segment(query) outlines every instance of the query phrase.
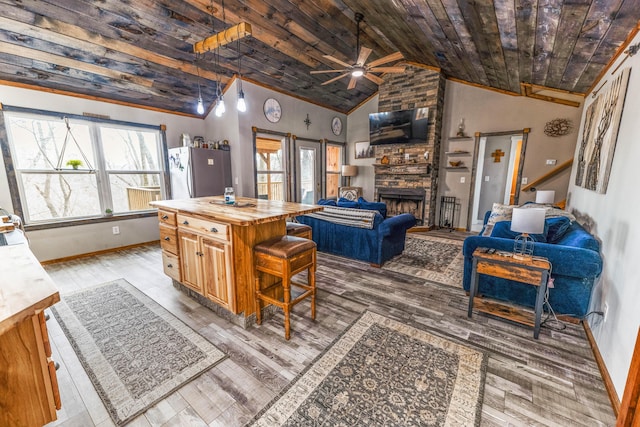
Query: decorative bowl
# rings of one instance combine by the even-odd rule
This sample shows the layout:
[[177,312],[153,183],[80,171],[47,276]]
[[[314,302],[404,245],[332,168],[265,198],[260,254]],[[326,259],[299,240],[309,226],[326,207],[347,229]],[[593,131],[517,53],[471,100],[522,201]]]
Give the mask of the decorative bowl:
[[457,167],[461,165],[462,163],[463,162],[459,160],[457,161],[449,161],[449,164],[453,167]]

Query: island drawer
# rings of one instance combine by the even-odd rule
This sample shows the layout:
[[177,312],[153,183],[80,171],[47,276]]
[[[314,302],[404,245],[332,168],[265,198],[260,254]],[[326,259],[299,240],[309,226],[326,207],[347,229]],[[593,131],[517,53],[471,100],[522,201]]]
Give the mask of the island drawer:
[[177,255],[166,252],[163,251],[162,255],[163,263],[163,268],[166,275],[179,282],[182,280],[181,276],[180,263]]
[[162,249],[177,255],[178,251],[178,245],[177,232],[176,228],[160,224],[159,228],[160,232],[160,240]]
[[158,210],[158,217],[160,224],[164,224],[172,226],[176,226],[176,213],[168,211],[163,210],[159,209],[161,210]]
[[206,236],[228,241],[230,238],[229,233],[230,229],[229,225],[215,222],[178,214],[177,217],[178,227],[198,233],[206,235]]

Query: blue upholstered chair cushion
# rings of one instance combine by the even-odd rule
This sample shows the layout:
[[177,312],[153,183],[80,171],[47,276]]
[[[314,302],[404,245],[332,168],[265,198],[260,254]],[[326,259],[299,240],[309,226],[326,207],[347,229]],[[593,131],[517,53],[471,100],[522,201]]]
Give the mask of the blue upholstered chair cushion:
[[359,208],[369,210],[377,210],[381,214],[384,219],[387,215],[387,208],[385,203],[379,202],[370,202],[366,201],[362,196],[358,200]]
[[[495,223],[491,232],[491,237],[497,237],[509,239],[514,239],[522,233],[519,232],[511,231],[511,221],[500,221]],[[530,234],[529,236],[536,242],[547,243],[548,225],[546,220],[545,225],[543,233],[539,234]]]
[[317,203],[318,205],[333,206],[337,206],[337,202],[335,200],[331,199],[319,199]]
[[355,208],[355,209],[359,208],[359,204],[357,200],[351,201],[345,198],[339,198],[337,204],[338,207],[349,208]]

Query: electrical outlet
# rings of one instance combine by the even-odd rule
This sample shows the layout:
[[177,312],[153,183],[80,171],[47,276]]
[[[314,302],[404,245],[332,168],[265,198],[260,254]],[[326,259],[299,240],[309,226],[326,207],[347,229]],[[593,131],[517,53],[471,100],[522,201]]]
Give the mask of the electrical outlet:
[[112,232],[115,236],[116,235],[120,234],[119,226],[113,226],[112,228]]
[[607,321],[608,313],[608,303],[604,303],[603,310],[603,321],[605,322]]
[[523,177],[521,183],[521,184],[525,185],[528,184],[528,179],[527,177]]
[[214,160],[213,158],[209,158],[208,160],[207,158],[207,164],[210,165],[214,165]]
[[460,177],[460,183],[464,183],[466,182],[466,178],[463,176],[464,177]]

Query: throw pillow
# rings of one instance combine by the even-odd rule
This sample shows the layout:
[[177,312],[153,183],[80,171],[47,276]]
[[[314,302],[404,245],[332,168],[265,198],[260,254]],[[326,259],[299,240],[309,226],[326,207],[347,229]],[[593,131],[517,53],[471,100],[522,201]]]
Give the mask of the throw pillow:
[[386,218],[387,210],[386,204],[382,202],[370,202],[366,201],[363,197],[358,198],[358,202],[360,209],[373,210],[377,210],[381,214],[383,218]]
[[571,222],[569,218],[563,217],[554,217],[552,218],[547,218],[545,221],[547,228],[548,226],[547,243],[557,243],[565,234],[571,226]]
[[501,221],[510,221],[512,217],[512,212],[514,207],[518,207],[515,205],[506,205],[499,203],[493,203],[491,213],[484,228],[484,232],[480,235],[485,236],[491,236],[494,224]]
[[340,198],[337,203],[338,208],[339,207],[348,208],[355,208],[355,209],[359,208],[359,204],[357,200],[351,201],[347,199],[343,198]]
[[318,205],[333,206],[337,206],[337,204],[335,200],[331,199],[319,199],[317,203]]
[[[491,233],[491,237],[496,237],[510,239],[514,239],[522,233],[519,232],[511,231],[511,221],[499,221],[493,225]],[[546,222],[545,223],[544,230],[542,234],[530,234],[529,236],[536,242],[547,243],[548,226]]]

